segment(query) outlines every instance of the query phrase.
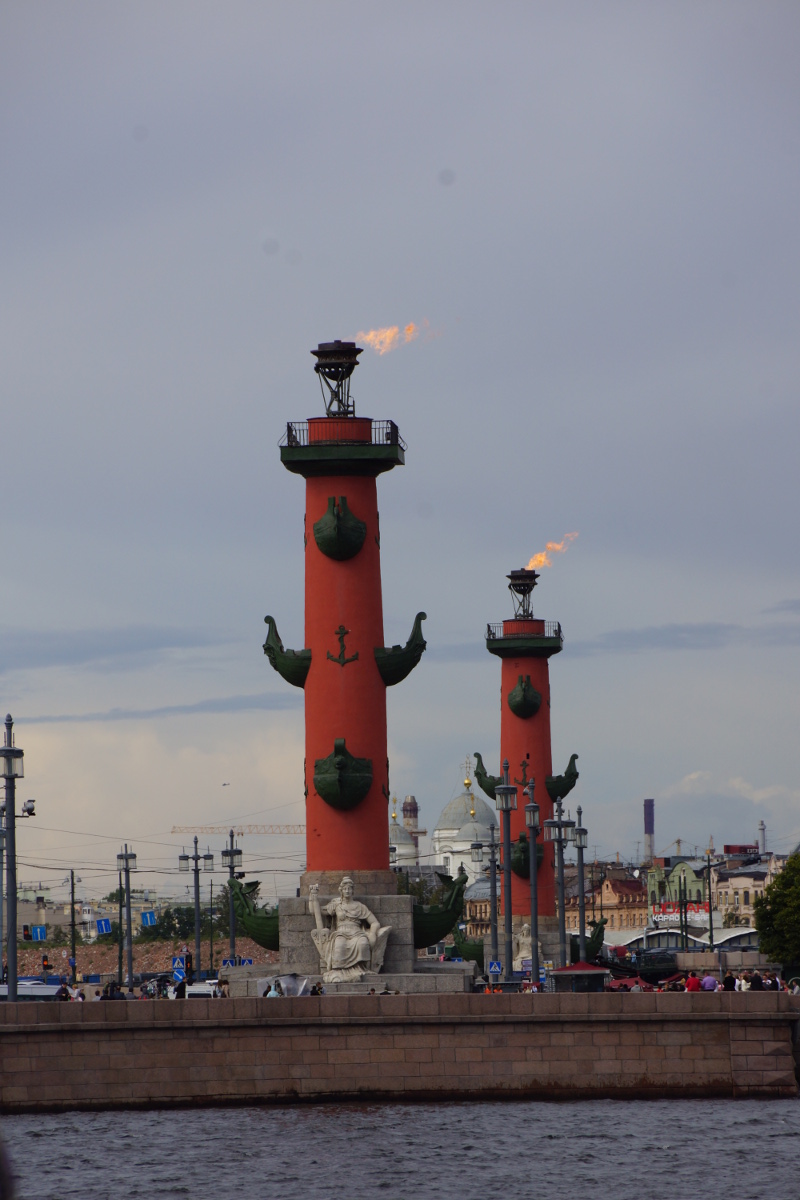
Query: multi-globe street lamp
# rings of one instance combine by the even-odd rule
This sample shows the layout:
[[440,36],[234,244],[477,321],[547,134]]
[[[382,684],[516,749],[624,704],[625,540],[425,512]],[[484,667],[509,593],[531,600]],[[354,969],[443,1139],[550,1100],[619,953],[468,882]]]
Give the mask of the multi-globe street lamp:
[[198,837],[194,836],[194,852],[191,856],[183,853],[179,856],[179,870],[187,873],[190,869],[190,859],[193,863],[194,884],[195,940],[195,958],[197,978],[200,979],[201,961],[201,921],[200,898],[200,863],[202,859],[203,871],[214,871],[214,854],[209,851],[201,855],[198,851]]
[[[24,777],[23,751],[14,745],[13,724],[12,716],[8,714],[5,721],[4,745],[0,747],[1,775],[5,783],[5,839],[7,855],[7,899],[8,909],[7,918],[8,940],[7,964],[8,982],[8,1000],[12,1002],[18,999],[17,938],[17,879],[16,846],[16,780]],[[21,817],[31,817],[35,815],[33,800],[27,800],[23,805]],[[0,873],[0,891],[2,891],[2,879]]]
[[545,820],[543,824],[544,840],[555,843],[557,852],[558,907],[559,911],[559,947],[560,967],[567,966],[567,951],[565,909],[564,862],[564,847],[575,842],[575,821],[563,817],[562,801],[560,797],[556,801],[556,817]]
[[534,801],[535,782],[532,778],[523,793],[529,795],[529,802],[525,806],[525,818],[529,841],[530,906],[531,938],[531,988],[538,988],[539,980],[538,931],[538,864],[537,859],[540,818],[539,805]]
[[511,887],[511,853],[510,820],[511,811],[517,809],[517,787],[509,782],[509,763],[506,758],[503,763],[503,783],[495,785],[495,799],[497,810],[502,813],[503,829],[503,893],[505,948],[505,980],[510,981],[513,977],[513,953]]
[[137,858],[134,852],[129,850],[126,843],[123,850],[117,856],[117,871],[124,876],[124,885],[126,920],[126,932],[125,941],[127,962],[128,991],[133,992],[132,924],[130,884],[130,872],[137,870]]
[[490,925],[491,959],[496,962],[498,955],[497,887],[497,853],[498,845],[495,839],[495,827],[493,822],[490,826],[490,838],[488,844],[478,841],[471,843],[471,859],[474,864],[481,864],[483,860],[483,850],[488,848],[490,856],[490,865],[487,869],[489,874],[490,892]]
[[229,955],[235,962],[236,950],[236,941],[235,918],[233,891],[231,881],[235,878],[242,863],[242,851],[234,845],[234,832],[232,828],[229,833],[229,846],[221,851],[223,867],[228,866],[229,878],[228,896],[229,902]]
[[576,811],[577,819],[577,825],[574,831],[574,841],[577,851],[578,883],[579,915],[579,961],[586,962],[585,907],[584,870],[584,857],[583,852],[587,845],[588,831],[582,827],[582,809],[579,805]]

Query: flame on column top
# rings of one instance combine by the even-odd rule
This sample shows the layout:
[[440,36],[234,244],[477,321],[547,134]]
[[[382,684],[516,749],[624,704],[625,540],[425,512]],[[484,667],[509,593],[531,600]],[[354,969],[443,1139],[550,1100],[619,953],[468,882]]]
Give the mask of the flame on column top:
[[420,326],[412,322],[402,328],[398,325],[357,332],[356,339],[364,342],[380,355],[384,354],[400,345],[406,344],[416,339],[420,333]]
[[526,569],[531,570],[552,566],[551,554],[564,553],[568,549],[570,544],[579,536],[578,532],[566,533],[561,542],[548,542],[544,551],[538,553],[533,556],[528,563]]

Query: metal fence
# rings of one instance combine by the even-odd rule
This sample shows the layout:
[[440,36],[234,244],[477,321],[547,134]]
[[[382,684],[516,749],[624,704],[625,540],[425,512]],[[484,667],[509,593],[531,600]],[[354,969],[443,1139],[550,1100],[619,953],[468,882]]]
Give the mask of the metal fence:
[[[330,417],[330,438],[322,438],[317,435],[311,445],[348,444],[397,445],[404,450],[408,448],[400,435],[396,423],[390,420],[382,421],[372,421],[370,443],[359,437],[348,437],[348,425],[351,418],[342,418]],[[305,447],[309,445],[308,421],[287,422],[286,431],[278,444],[283,447]]]
[[543,621],[544,628],[543,633],[527,631],[515,631],[504,634],[503,623],[488,623],[486,629],[486,638],[492,640],[506,638],[510,639],[543,636],[549,638],[556,638],[563,643],[563,635],[560,622]]

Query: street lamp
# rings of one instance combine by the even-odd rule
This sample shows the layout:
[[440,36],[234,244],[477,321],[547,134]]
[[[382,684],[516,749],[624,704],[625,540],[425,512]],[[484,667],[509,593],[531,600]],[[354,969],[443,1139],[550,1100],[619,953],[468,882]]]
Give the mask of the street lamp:
[[539,977],[538,934],[538,884],[537,873],[538,867],[537,856],[540,825],[540,814],[538,804],[534,802],[535,782],[532,778],[523,793],[529,796],[530,802],[525,805],[525,817],[529,841],[530,908],[531,920],[531,981],[532,989],[538,987]]
[[123,851],[117,855],[117,870],[124,874],[125,901],[126,913],[126,939],[125,939],[127,959],[128,988],[129,992],[133,991],[132,926],[130,886],[130,872],[137,870],[137,860],[136,855],[133,851],[129,851],[126,843]]
[[[75,886],[76,878],[74,870],[70,870],[70,876],[63,881],[62,886],[70,883],[70,890],[71,904],[70,908],[71,916],[71,956],[70,961],[73,987],[76,982],[76,933],[75,910]],[[77,876],[77,882],[82,882],[81,877]]]
[[479,864],[483,862],[483,849],[488,847],[490,854],[489,878],[490,884],[490,923],[491,959],[496,962],[498,955],[497,887],[497,844],[495,840],[495,827],[493,822],[490,826],[490,841],[486,844],[478,841],[471,843],[471,858],[474,863]]
[[[188,855],[184,852],[179,855],[179,870],[189,872],[189,862],[193,861],[194,885],[195,939],[195,960],[197,973],[199,978],[201,967],[201,945],[200,936],[201,922],[200,899],[200,863],[202,859],[203,871],[214,871],[214,854],[209,851],[201,855],[198,851],[198,837],[194,836],[194,854]],[[231,839],[233,835],[231,830]]]
[[[229,847],[223,849],[221,853],[223,868],[227,865],[229,874],[229,881],[236,878],[237,870],[241,867],[242,859],[242,851],[234,845],[234,832],[232,828],[229,833]],[[229,955],[235,962],[236,950],[235,915],[233,889],[229,882]],[[187,870],[188,868],[188,855],[187,860]]]
[[[5,782],[5,838],[7,854],[8,938],[7,966],[8,972],[8,1000],[12,1002],[17,1000],[18,993],[17,988],[18,977],[17,964],[17,904],[16,817],[15,798],[16,780],[24,777],[23,750],[14,746],[13,723],[12,716],[8,714],[5,721],[4,745],[0,749],[2,777]],[[34,817],[34,800],[28,800],[23,806],[22,816]],[[2,891],[2,880],[0,876],[0,891]]]
[[586,948],[585,925],[584,860],[583,852],[587,845],[588,837],[588,831],[582,827],[582,809],[579,805],[576,811],[578,823],[574,830],[574,841],[577,851],[578,873],[579,923],[579,958],[581,962],[585,962]]
[[557,851],[557,875],[558,881],[560,966],[564,968],[567,964],[567,951],[565,913],[564,874],[564,846],[575,841],[575,822],[568,818],[564,818],[561,797],[556,800],[557,817],[545,820],[543,827],[544,840],[555,843]]
[[496,807],[502,815],[503,829],[503,895],[505,938],[505,980],[511,981],[513,974],[512,917],[511,894],[511,858],[510,817],[511,811],[517,809],[517,786],[509,783],[509,764],[506,758],[503,763],[503,783],[495,786]]

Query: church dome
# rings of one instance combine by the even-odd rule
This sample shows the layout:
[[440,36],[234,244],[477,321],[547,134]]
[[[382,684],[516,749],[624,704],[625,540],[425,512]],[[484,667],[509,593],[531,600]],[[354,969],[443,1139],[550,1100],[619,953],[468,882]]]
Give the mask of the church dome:
[[[487,831],[491,824],[498,825],[497,814],[482,798],[473,794],[471,781],[465,780],[465,790],[446,805],[439,818],[434,832],[441,834],[445,831],[452,831],[454,835],[469,823],[476,823]],[[470,840],[481,840],[476,837]],[[462,840],[459,833],[458,840]]]

